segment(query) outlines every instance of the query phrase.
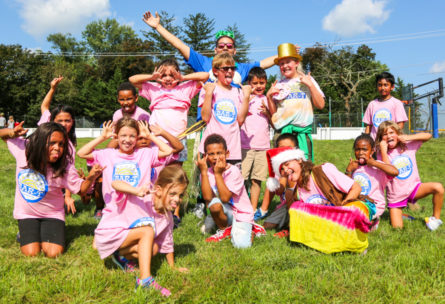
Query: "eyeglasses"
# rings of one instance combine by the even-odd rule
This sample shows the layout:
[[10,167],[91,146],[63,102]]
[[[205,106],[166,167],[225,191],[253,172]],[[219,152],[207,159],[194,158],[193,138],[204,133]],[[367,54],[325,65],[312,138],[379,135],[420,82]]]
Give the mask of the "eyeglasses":
[[228,72],[229,70],[236,71],[236,66],[227,66],[223,67],[217,68],[219,70],[223,70],[224,72]]
[[225,49],[223,48],[227,47],[227,49],[233,49],[235,47],[233,43],[218,43],[217,46],[218,49]]

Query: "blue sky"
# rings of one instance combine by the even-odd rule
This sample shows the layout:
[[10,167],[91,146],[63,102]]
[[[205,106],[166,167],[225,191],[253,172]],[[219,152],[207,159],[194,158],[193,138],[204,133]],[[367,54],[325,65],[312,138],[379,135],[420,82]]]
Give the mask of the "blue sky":
[[[276,48],[280,43],[287,42],[299,43],[303,47],[309,47],[316,42],[345,44],[366,43],[376,52],[378,60],[388,65],[393,74],[400,77],[406,82],[416,85],[445,75],[445,24],[443,15],[445,10],[445,1],[441,0],[416,1],[412,0],[350,0],[262,1],[239,1],[228,0],[224,2],[196,0],[186,2],[182,0],[163,1],[117,0],[0,0],[0,42],[4,44],[20,44],[25,47],[33,49],[39,48],[45,51],[50,50],[50,46],[46,41],[46,35],[56,32],[69,32],[78,37],[86,24],[94,20],[109,17],[116,18],[119,22],[132,26],[137,33],[148,28],[141,20],[143,14],[146,10],[155,11],[164,10],[176,16],[178,24],[182,24],[182,19],[190,14],[202,12],[216,21],[215,29],[221,29],[236,22],[252,46],[251,59],[260,60],[276,53]],[[271,69],[270,73],[277,73],[278,69]]]

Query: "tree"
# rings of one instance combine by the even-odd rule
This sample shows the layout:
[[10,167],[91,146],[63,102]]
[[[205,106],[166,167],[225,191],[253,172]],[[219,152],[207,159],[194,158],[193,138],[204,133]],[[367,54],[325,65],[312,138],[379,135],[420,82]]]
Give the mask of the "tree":
[[245,38],[244,34],[241,33],[236,23],[232,26],[227,26],[225,30],[232,31],[233,31],[235,39],[237,51],[236,55],[234,57],[237,62],[241,62],[243,63],[248,62],[250,61],[247,55],[248,55],[251,45]]
[[193,15],[191,13],[188,17],[183,20],[184,25],[183,30],[185,36],[183,41],[189,46],[195,50],[203,54],[208,54],[213,55],[214,42],[214,38],[212,33],[214,29],[215,20],[206,17],[205,13],[197,13]]

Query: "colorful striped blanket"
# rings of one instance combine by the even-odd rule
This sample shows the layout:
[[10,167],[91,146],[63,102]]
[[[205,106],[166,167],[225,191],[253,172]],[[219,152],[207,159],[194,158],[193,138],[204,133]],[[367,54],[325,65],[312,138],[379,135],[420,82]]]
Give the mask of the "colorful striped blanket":
[[362,253],[368,246],[368,241],[367,234],[372,226],[371,220],[375,212],[375,205],[367,202],[357,201],[349,203],[344,206],[332,206],[309,204],[297,201],[292,204],[289,210],[290,218],[290,240],[294,242],[298,242],[325,253],[332,253],[346,251]]

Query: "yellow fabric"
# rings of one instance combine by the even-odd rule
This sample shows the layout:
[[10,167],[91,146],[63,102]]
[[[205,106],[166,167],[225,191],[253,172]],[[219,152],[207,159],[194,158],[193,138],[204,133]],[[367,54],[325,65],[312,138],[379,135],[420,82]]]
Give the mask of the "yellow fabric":
[[350,230],[334,222],[291,208],[289,211],[290,217],[290,240],[294,242],[298,242],[327,254],[346,251],[362,253],[368,246],[368,241],[367,234],[358,229]]

